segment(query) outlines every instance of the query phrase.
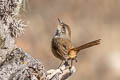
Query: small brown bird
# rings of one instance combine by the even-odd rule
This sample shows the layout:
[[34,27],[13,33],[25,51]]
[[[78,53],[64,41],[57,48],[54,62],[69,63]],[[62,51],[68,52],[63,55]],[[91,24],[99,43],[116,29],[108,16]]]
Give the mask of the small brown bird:
[[[80,46],[78,47],[73,47],[72,43],[71,42],[71,30],[69,26],[61,21],[62,20],[58,19],[59,23],[59,25],[57,27],[55,36],[53,37],[51,47],[52,45],[52,51],[55,57],[56,57],[61,60],[62,60],[62,63],[64,61],[68,63],[68,60],[71,60],[71,67],[72,65],[72,61],[75,60],[76,60],[77,54],[78,54],[80,50],[88,48],[96,45],[100,44],[100,39],[96,40]],[[60,65],[61,67],[61,64]]]

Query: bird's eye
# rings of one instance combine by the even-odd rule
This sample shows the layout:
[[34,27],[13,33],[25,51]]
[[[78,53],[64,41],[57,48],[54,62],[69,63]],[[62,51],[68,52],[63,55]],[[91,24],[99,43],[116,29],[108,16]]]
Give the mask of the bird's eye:
[[65,30],[65,26],[63,26],[62,29]]

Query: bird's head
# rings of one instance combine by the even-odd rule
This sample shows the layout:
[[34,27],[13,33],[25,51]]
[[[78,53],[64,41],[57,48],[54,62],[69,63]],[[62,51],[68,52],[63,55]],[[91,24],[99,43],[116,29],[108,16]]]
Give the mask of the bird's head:
[[69,26],[63,22],[58,18],[58,23],[59,23],[56,30],[56,35],[62,37],[66,36],[64,37],[68,38],[71,38],[71,30]]

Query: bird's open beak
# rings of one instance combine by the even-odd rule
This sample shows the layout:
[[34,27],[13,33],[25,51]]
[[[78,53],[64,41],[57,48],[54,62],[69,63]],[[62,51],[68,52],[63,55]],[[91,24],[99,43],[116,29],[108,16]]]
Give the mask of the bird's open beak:
[[63,24],[62,23],[62,21],[58,18],[59,25]]

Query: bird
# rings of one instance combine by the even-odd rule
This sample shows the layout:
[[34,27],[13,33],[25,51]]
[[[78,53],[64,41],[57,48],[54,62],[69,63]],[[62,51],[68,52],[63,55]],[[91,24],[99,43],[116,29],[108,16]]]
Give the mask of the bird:
[[71,67],[73,63],[73,61],[74,59],[77,63],[77,59],[76,58],[80,50],[82,50],[96,45],[100,44],[100,40],[102,39],[95,40],[82,45],[77,47],[74,47],[71,40],[71,31],[70,26],[62,21],[58,18],[58,26],[57,26],[55,34],[52,39],[51,44],[51,49],[54,56],[62,61],[59,66],[59,68],[62,64],[64,60],[65,62],[65,64],[69,65],[68,62],[70,59],[71,61]]

